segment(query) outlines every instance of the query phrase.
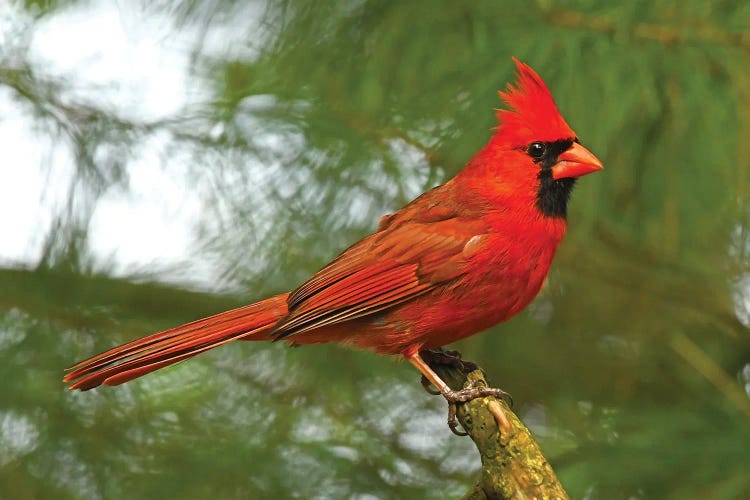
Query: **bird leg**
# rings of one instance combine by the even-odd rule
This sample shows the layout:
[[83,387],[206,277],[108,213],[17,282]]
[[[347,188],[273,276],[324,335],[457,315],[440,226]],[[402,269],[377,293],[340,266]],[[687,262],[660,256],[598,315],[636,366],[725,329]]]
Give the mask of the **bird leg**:
[[[423,374],[423,380],[429,381],[447,401],[449,405],[448,422],[449,427],[454,434],[461,436],[468,434],[457,430],[458,423],[456,417],[457,404],[466,402],[481,397],[492,396],[508,400],[510,396],[508,393],[496,388],[470,386],[460,390],[452,390],[440,377],[422,358],[419,352],[406,354],[407,359]],[[441,354],[447,354],[459,363],[463,363],[459,358],[448,353],[441,352]],[[423,386],[428,392],[432,393],[423,381]]]
[[[462,360],[460,352],[456,351],[447,351],[441,348],[420,351],[421,358],[429,365],[434,365],[438,364],[453,367],[467,373],[478,369],[478,366],[472,362]],[[431,388],[429,379],[422,374],[420,383],[426,392],[432,395],[441,395],[441,392]]]
[[423,374],[420,381],[420,382],[424,390],[428,393],[432,395],[441,395],[441,392],[432,388],[430,384],[430,382]]
[[[425,350],[420,352],[422,359],[429,365],[433,365],[437,364],[449,366],[456,368],[465,372],[472,371],[478,368],[474,363],[461,361],[461,354],[457,351],[446,351],[440,348],[430,350]],[[429,380],[426,376],[422,375],[420,382],[425,391],[432,395],[441,395],[441,392],[432,388]]]
[[[448,351],[441,348],[421,351],[420,355],[427,365],[431,366],[438,365],[443,365],[453,367],[465,373],[480,369],[476,363],[462,359],[459,351],[454,350]],[[499,389],[495,389],[503,393],[496,396],[504,400],[509,407],[513,408],[513,401],[512,396],[508,393]],[[441,393],[428,388],[425,384],[429,382],[423,374],[422,379],[422,384],[427,392],[436,395]]]

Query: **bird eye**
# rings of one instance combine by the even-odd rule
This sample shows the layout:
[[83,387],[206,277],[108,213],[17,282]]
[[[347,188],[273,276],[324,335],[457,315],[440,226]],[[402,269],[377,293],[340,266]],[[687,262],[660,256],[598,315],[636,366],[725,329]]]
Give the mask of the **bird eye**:
[[529,145],[527,149],[527,153],[533,158],[538,159],[542,158],[546,152],[546,147],[544,143],[540,142],[534,142]]

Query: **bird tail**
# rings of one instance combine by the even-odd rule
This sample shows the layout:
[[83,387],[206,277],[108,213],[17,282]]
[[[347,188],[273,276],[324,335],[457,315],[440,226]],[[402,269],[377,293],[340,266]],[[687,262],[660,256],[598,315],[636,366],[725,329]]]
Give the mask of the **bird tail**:
[[258,302],[144,337],[114,348],[79,363],[68,369],[63,381],[70,384],[69,389],[89,390],[102,384],[113,386],[121,384],[226,343],[236,340],[271,340],[271,332],[277,321],[287,313],[287,294],[282,294]]

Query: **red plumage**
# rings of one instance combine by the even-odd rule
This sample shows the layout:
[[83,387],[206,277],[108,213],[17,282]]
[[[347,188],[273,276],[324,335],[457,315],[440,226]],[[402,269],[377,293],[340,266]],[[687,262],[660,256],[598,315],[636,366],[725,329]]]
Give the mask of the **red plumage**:
[[510,109],[498,109],[497,116],[499,123],[497,129],[499,137],[522,145],[530,141],[552,141],[563,138],[576,136],[561,115],[549,90],[536,72],[527,65],[513,58],[518,68],[516,85],[508,84],[506,92],[499,92],[500,96]]
[[543,285],[556,249],[566,231],[565,208],[574,178],[601,169],[599,161],[579,143],[577,137],[560,114],[546,85],[530,67],[517,61],[517,83],[500,94],[510,109],[498,111],[499,126],[487,145],[475,155],[456,177],[418,197],[398,212],[384,217],[377,231],[352,246],[296,290],[134,341],[74,365],[64,379],[72,389],[86,390],[102,384],[117,385],[232,340],[262,340],[283,339],[295,344],[338,342],[387,354],[404,355],[445,394],[449,390],[419,358],[419,350],[438,347],[474,334],[515,315],[530,303]]

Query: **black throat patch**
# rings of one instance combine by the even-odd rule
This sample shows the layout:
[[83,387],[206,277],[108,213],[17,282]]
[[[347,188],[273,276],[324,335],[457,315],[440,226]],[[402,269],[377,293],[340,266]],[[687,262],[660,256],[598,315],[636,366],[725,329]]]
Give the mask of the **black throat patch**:
[[558,162],[558,156],[571,147],[575,140],[573,138],[543,143],[546,147],[544,156],[535,161],[541,166],[538,178],[540,182],[537,197],[537,205],[545,216],[566,218],[567,213],[567,204],[576,180],[575,178],[563,178],[555,181],[552,176],[552,167]]

